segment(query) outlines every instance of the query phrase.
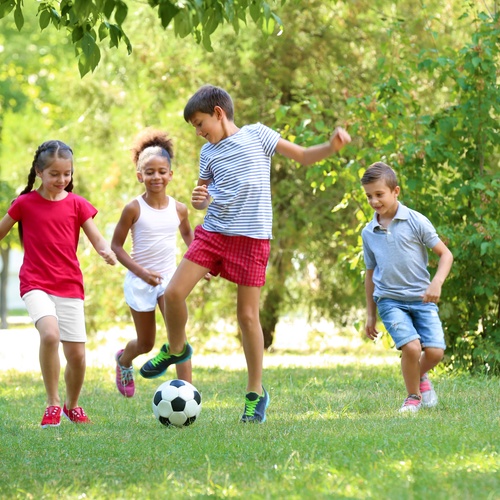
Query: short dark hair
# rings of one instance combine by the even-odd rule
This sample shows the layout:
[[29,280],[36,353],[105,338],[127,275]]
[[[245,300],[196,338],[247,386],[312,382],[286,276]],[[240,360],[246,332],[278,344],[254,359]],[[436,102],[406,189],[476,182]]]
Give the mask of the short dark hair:
[[218,106],[224,110],[228,119],[233,121],[234,117],[234,109],[233,102],[229,94],[222,88],[211,85],[204,85],[190,98],[184,109],[184,118],[186,122],[190,122],[191,119],[196,112],[207,113],[205,114],[213,115],[215,107]]
[[392,190],[396,188],[398,184],[397,176],[393,169],[386,164],[382,162],[376,162],[369,166],[363,175],[361,179],[361,184],[364,185],[373,183],[380,180],[384,180],[387,186]]

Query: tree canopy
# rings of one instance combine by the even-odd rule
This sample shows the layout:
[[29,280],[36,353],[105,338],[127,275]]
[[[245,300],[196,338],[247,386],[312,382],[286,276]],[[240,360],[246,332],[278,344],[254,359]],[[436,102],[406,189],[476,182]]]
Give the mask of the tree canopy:
[[[132,52],[132,43],[125,30],[129,7],[125,0],[61,0],[60,2],[52,0],[40,0],[38,4],[38,24],[41,30],[51,26],[58,30],[64,29],[75,48],[80,73],[82,77],[90,71],[94,71],[101,59],[100,41],[108,40],[109,47],[116,48],[124,43],[129,54]],[[219,27],[227,23],[238,33],[242,24],[246,24],[248,16],[267,34],[273,33],[277,26],[281,26],[281,21],[273,10],[272,3],[262,0],[206,0],[202,2],[195,0],[176,1],[172,0],[148,0],[148,5],[156,12],[163,29],[172,28],[175,35],[182,38],[191,35],[208,51],[212,51],[211,36]],[[24,25],[26,11],[23,0],[0,0],[0,19],[12,13],[18,30],[21,31]],[[286,0],[280,0],[283,5]]]

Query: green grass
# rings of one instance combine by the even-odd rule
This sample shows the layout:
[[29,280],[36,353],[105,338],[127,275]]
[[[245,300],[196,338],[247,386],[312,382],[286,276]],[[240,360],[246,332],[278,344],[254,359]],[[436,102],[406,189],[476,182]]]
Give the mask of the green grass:
[[151,409],[151,399],[155,389],[165,379],[145,380],[138,377],[136,397],[126,400],[117,393],[113,383],[114,369],[88,369],[81,402],[94,422],[93,426],[76,426],[64,420],[59,428],[41,429],[39,425],[45,404],[43,384],[39,373],[0,372],[0,498],[71,499],[225,498],[272,499],[372,498],[381,499],[500,499],[499,418],[499,378],[473,378],[467,375],[440,374],[433,378],[440,398],[440,406],[412,415],[397,414],[404,392],[398,365],[365,366],[360,362],[321,368],[282,367],[265,369],[265,382],[272,398],[265,425],[243,425],[239,423],[246,377],[246,371],[195,368],[195,384],[203,394],[203,410],[193,426],[180,429],[163,427],[154,419]]

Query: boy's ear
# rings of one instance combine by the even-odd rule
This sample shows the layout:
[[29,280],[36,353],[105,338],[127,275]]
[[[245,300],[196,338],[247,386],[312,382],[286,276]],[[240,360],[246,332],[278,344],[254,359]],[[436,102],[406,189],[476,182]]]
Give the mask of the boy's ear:
[[400,186],[396,186],[394,189],[394,192],[397,197],[400,193]]
[[225,111],[219,106],[215,106],[214,109],[214,113],[217,119],[222,119],[224,116],[225,118]]

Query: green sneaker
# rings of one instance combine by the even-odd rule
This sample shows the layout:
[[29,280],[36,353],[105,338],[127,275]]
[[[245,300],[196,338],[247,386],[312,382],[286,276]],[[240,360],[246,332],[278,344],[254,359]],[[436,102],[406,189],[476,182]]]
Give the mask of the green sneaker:
[[264,423],[266,419],[266,410],[269,405],[270,399],[269,395],[263,386],[263,395],[261,396],[253,391],[246,394],[244,412],[241,418],[240,422],[245,423]]
[[182,363],[190,359],[193,353],[193,350],[189,343],[186,343],[183,352],[177,355],[170,354],[168,344],[164,344],[161,348],[159,354],[145,363],[140,370],[140,374],[145,378],[156,378],[162,376],[170,365]]

